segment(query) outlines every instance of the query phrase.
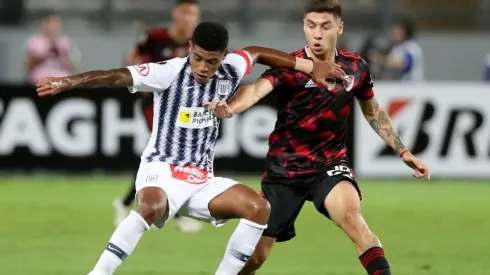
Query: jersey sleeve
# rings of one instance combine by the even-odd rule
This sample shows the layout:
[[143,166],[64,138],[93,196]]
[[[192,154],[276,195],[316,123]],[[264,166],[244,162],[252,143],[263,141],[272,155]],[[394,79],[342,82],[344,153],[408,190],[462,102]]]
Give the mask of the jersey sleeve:
[[367,100],[371,99],[374,95],[374,85],[372,77],[367,62],[363,59],[361,62],[360,66],[362,69],[362,77],[361,82],[355,91],[355,96],[359,99],[363,100]]
[[228,64],[234,67],[238,73],[241,80],[244,76],[250,73],[253,65],[253,61],[249,53],[243,50],[238,50],[234,52],[229,54],[228,54],[223,62],[224,64]]
[[175,58],[164,62],[142,64],[128,67],[133,79],[133,86],[128,87],[131,93],[140,92],[161,92],[167,89],[180,71],[185,61],[180,58]]
[[284,83],[283,76],[284,74],[284,70],[279,68],[274,68],[272,67],[268,69],[261,75],[260,79],[261,78],[267,79],[272,85],[274,89],[279,87],[283,85]]

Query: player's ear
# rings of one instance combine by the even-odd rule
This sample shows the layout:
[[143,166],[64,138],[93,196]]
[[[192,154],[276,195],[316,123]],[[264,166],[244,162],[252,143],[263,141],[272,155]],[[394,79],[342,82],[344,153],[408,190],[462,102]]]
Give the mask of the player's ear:
[[344,22],[342,21],[341,20],[339,27],[338,36],[342,35],[343,33],[344,26]]
[[227,48],[223,53],[222,58],[223,61],[230,52]]
[[189,54],[192,50],[193,46],[192,40],[189,40]]

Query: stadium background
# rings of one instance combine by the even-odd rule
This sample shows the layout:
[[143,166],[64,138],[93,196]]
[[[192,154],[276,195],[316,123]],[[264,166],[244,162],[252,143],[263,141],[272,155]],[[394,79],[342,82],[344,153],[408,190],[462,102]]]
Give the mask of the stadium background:
[[[147,138],[143,119],[132,96],[122,90],[80,91],[69,95],[41,100],[35,97],[33,88],[24,84],[25,38],[38,28],[38,21],[46,10],[55,10],[64,16],[64,30],[78,46],[82,55],[81,71],[122,67],[123,59],[140,34],[142,22],[165,25],[174,1],[161,0],[3,0],[0,9],[0,205],[0,274],[87,274],[113,231],[111,200],[126,190]],[[433,170],[434,180],[416,182],[397,157],[387,153],[382,143],[357,113],[353,116],[350,129],[350,151],[364,194],[363,210],[366,218],[383,242],[395,274],[489,274],[488,250],[490,175],[490,85],[484,83],[486,66],[485,57],[490,51],[490,0],[450,0],[341,0],[345,13],[346,30],[343,40],[348,50],[357,51],[369,34],[379,34],[379,44],[398,13],[413,19],[419,30],[418,40],[425,54],[426,82],[414,85],[376,81],[377,95],[381,104],[389,109],[405,141]],[[232,48],[250,45],[261,45],[292,52],[304,45],[301,23],[302,0],[203,0],[203,20],[217,20],[229,26]],[[307,205],[297,222],[298,237],[289,243],[278,245],[260,274],[340,274],[365,274],[354,256],[354,248],[341,232]],[[227,240],[234,227],[233,223],[219,230],[206,226],[204,232],[192,235],[180,233],[171,225],[162,232],[151,231],[117,274],[212,274],[223,252]],[[243,115],[223,123],[215,165],[218,173],[233,176],[257,189],[267,146],[267,135],[275,121],[274,95]],[[264,69],[259,67],[245,81],[253,80]]]

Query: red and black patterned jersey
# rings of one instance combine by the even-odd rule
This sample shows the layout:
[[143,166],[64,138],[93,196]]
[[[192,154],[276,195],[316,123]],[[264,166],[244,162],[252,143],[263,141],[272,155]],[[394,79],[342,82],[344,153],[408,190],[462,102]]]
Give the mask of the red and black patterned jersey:
[[[154,29],[147,32],[145,37],[143,41],[137,45],[137,49],[139,54],[142,58],[142,63],[154,62],[158,62],[168,60],[177,57],[184,57],[189,55],[189,44],[187,41],[184,43],[179,43],[172,39],[169,35],[169,30],[164,28],[162,29]],[[143,98],[143,107],[150,107],[153,102],[153,96],[148,96]]]
[[[348,117],[351,112],[352,104],[354,97],[364,100],[374,97],[373,84],[367,63],[358,55],[342,50],[337,50],[335,60],[348,75],[348,81],[341,82],[332,80],[330,88],[319,86],[306,74],[292,70],[276,68],[270,68],[261,76],[271,82],[278,97],[278,115],[274,130],[269,137],[269,149],[266,160],[266,176],[276,178],[295,178],[303,176],[308,176],[324,172],[329,166],[342,163],[348,163],[346,141],[348,122]],[[299,57],[309,58],[306,48],[291,54]]]

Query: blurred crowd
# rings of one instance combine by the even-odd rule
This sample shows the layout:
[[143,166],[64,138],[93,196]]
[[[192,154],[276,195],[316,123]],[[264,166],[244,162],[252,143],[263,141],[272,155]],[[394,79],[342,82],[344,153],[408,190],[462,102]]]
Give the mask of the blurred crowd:
[[[377,80],[424,82],[424,52],[417,40],[417,33],[414,23],[406,18],[397,18],[388,32],[368,34],[360,48],[352,49],[343,39],[339,43],[339,48],[344,48],[359,53],[370,65],[373,78]],[[77,72],[77,67],[81,59],[81,53],[67,35],[63,34],[61,17],[55,13],[49,13],[42,20],[40,32],[27,38],[26,56],[25,60],[26,78],[31,83],[35,83],[41,78],[47,76],[60,76],[69,75]],[[490,82],[490,54],[485,57],[486,64],[485,79]],[[141,33],[146,33],[155,26],[146,25]]]
[[34,34],[27,38],[26,45],[26,55],[24,63],[26,68],[27,78],[30,83],[34,84],[39,80],[45,77],[60,77],[74,74],[77,70],[77,64],[80,62],[81,56],[80,52],[70,39],[62,33],[62,20],[60,16],[54,13],[48,13],[42,21],[40,32]]

